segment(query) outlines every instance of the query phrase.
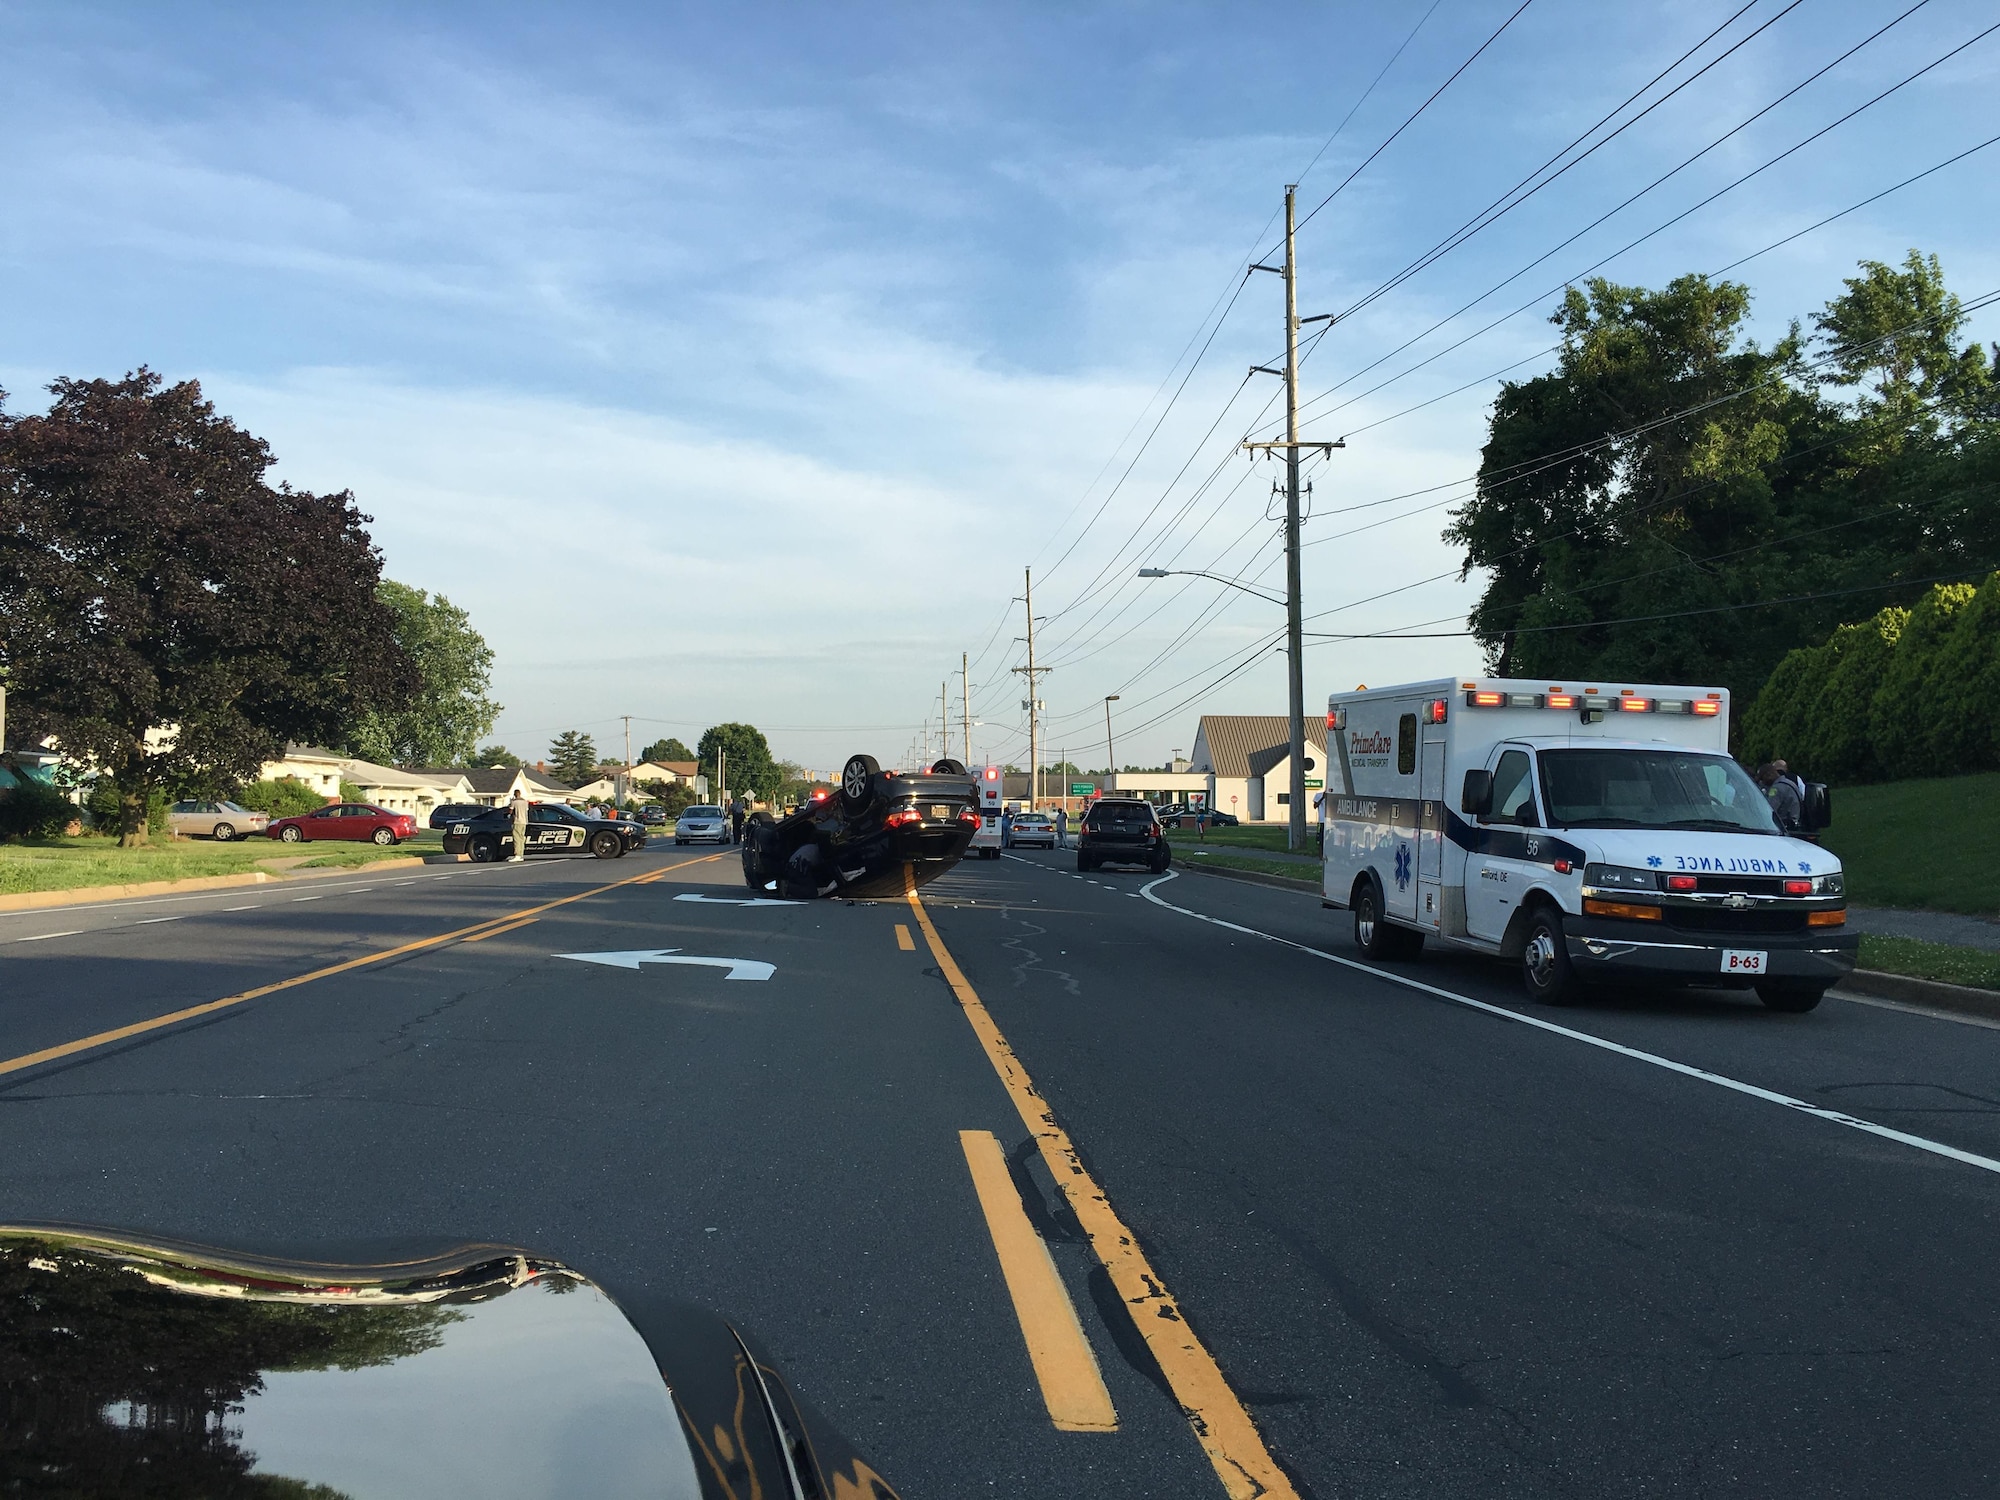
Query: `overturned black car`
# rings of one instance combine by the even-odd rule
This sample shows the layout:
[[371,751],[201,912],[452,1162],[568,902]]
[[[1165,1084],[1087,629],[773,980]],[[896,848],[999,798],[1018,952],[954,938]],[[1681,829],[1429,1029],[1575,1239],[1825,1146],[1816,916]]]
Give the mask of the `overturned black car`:
[[[645,828],[635,819],[587,819],[564,804],[538,803],[530,805],[525,854],[587,852],[601,859],[618,857],[633,849],[643,848],[647,840]],[[478,809],[476,816],[458,819],[447,825],[443,846],[448,855],[468,854],[474,863],[502,860],[513,852],[511,812],[505,805],[490,809]]]
[[961,763],[947,759],[934,762],[927,772],[903,774],[883,770],[872,756],[856,755],[846,762],[838,791],[776,820],[766,813],[754,814],[743,830],[742,854],[745,882],[753,889],[797,899],[836,894],[858,897],[900,896],[908,879],[920,886],[953,867],[964,854],[979,824],[976,781]]

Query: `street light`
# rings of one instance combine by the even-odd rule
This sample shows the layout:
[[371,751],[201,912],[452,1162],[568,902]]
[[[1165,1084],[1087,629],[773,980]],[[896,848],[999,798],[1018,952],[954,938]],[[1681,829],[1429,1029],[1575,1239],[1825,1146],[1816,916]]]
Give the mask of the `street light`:
[[1107,734],[1107,779],[1116,772],[1115,754],[1113,748],[1112,726],[1110,705],[1119,700],[1120,694],[1111,694],[1104,698]]
[[[1303,747],[1308,743],[1304,736],[1302,694],[1296,689],[1300,676],[1298,661],[1293,661],[1293,684],[1288,711],[1289,744],[1292,748],[1290,811],[1288,841],[1292,848],[1304,847],[1303,801],[1304,763]],[[1252,595],[1266,602],[1290,609],[1289,600],[1257,590],[1228,577],[1199,570],[1168,570],[1142,567],[1137,574],[1140,578],[1152,579],[1173,576],[1190,576],[1206,578]],[[1293,648],[1280,645],[1278,652],[1286,655]]]
[[1175,576],[1186,576],[1207,578],[1282,607],[1286,602],[1282,598],[1258,590],[1228,577],[1200,570],[1169,570],[1153,568],[1141,568],[1136,576],[1146,579],[1154,579]]

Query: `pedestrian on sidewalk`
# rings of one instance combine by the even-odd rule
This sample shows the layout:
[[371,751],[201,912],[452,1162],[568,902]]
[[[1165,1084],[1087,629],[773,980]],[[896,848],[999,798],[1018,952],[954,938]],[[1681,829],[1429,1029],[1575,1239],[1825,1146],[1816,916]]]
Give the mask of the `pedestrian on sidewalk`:
[[1066,805],[1058,809],[1056,816],[1057,844],[1058,848],[1068,848],[1067,837],[1069,820]]
[[512,852],[509,862],[524,862],[530,804],[523,791],[517,787],[509,804],[512,829]]

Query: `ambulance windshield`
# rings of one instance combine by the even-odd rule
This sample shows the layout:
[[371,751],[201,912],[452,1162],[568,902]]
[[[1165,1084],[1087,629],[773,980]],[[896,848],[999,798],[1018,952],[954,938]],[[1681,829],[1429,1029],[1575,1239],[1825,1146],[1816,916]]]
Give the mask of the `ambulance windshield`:
[[1558,827],[1672,828],[1767,834],[1778,834],[1769,803],[1740,765],[1724,756],[1670,750],[1593,748],[1543,750],[1540,759],[1549,824]]

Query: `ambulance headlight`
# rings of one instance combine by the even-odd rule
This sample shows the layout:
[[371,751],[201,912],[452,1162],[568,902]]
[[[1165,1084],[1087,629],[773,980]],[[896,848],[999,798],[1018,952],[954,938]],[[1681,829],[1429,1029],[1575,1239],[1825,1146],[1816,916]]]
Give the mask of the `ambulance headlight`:
[[1655,891],[1660,889],[1658,873],[1652,870],[1593,863],[1586,866],[1583,884],[1587,887],[1609,889]]
[[1838,872],[1814,877],[1813,886],[1815,895],[1844,895],[1844,876]]

